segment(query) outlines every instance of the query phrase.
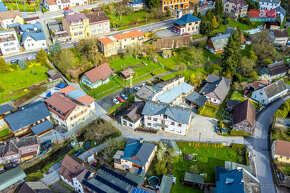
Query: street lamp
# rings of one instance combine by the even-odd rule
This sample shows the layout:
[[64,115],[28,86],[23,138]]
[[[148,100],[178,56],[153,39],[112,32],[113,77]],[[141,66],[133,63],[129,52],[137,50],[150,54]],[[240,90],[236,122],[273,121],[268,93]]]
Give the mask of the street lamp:
[[199,133],[199,143],[200,141],[201,133]]

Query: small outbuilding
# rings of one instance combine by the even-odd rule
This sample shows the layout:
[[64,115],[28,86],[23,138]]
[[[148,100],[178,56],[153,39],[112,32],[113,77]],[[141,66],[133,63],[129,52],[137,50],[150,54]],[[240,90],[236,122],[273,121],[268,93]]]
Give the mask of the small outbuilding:
[[47,73],[50,79],[55,80],[59,79],[63,76],[60,75],[62,74],[55,70],[49,70]]
[[170,58],[172,54],[171,50],[163,50],[162,55],[163,58]]
[[120,75],[123,79],[127,80],[133,77],[135,72],[134,72],[132,68],[127,68],[125,69],[121,71],[120,70]]
[[204,185],[205,181],[204,176],[200,175],[201,174],[197,174],[186,172],[185,173],[184,180],[184,184],[190,186],[192,186],[198,188],[202,188]]

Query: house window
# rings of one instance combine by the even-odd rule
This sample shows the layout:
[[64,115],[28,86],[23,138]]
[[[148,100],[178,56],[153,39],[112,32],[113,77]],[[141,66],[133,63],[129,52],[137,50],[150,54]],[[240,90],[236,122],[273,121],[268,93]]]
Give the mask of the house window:
[[129,126],[132,127],[134,126],[130,123]]
[[157,121],[157,118],[153,118],[153,121]]
[[151,118],[152,117],[148,116],[148,120],[151,120]]
[[147,123],[147,126],[151,126],[151,123]]
[[76,118],[76,115],[74,115],[74,118]]
[[167,119],[167,115],[163,115],[163,118],[166,119]]
[[179,123],[178,126],[179,127],[181,127],[183,125]]
[[160,122],[163,124],[165,124],[165,121],[163,120]]
[[71,120],[74,118],[70,117],[70,121]]
[[171,125],[175,125],[175,123],[173,122],[171,122]]

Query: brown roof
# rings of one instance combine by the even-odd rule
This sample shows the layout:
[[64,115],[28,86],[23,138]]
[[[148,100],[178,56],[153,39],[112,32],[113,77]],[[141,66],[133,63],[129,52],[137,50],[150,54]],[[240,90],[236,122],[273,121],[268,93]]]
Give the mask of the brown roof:
[[48,186],[46,186],[43,182],[39,181],[37,182],[26,182],[22,184],[18,192],[19,193],[52,193],[54,192],[50,190]]
[[107,16],[104,12],[92,12],[88,14],[86,14],[86,15],[89,20],[89,23],[92,24],[100,22],[109,21],[108,17]]
[[48,5],[56,5],[56,3],[57,5],[56,0],[45,0]]
[[272,30],[273,33],[276,38],[278,38],[289,37],[288,33],[289,32],[285,29],[281,30]]
[[136,31],[125,32],[121,34],[113,35],[114,38],[118,40],[123,39],[130,38],[134,38],[142,36],[144,36],[144,33],[139,30],[134,30]]
[[37,17],[24,18],[24,21],[31,21],[39,19],[39,16],[35,16]]
[[59,90],[61,92],[65,94],[66,94],[72,91],[76,90],[76,88],[70,85],[64,88]]
[[14,18],[18,15],[20,17],[21,17],[21,13],[17,10],[9,10],[11,11],[0,12],[0,19],[4,20],[7,19]]
[[235,4],[236,5],[247,6],[248,5],[245,0],[228,0],[225,2],[230,2]]
[[76,99],[76,100],[83,104],[89,105],[95,101],[95,99],[87,95],[85,95],[83,96]]
[[245,120],[247,120],[253,127],[255,126],[256,110],[255,108],[249,99],[247,99],[247,100],[239,104],[234,107],[233,120],[234,124],[237,124]]
[[286,141],[278,140],[276,142],[275,153],[276,155],[280,155],[290,157],[290,142]]
[[128,77],[132,77],[130,76],[134,74],[134,72],[131,68],[127,68],[119,72],[123,75],[123,76],[127,78]]
[[142,111],[144,107],[145,103],[146,102],[142,101],[140,102],[136,102],[134,103],[121,114],[125,119],[129,119],[131,122],[136,123],[143,115],[142,116]]
[[268,65],[268,69],[269,69],[271,76],[274,76],[278,74],[285,73],[287,72],[287,70],[286,66],[283,61],[281,61],[276,63],[270,64]]
[[260,80],[262,81],[257,81],[250,83],[249,82],[249,86],[254,88],[259,89],[264,87],[268,85],[269,85],[268,81]]
[[97,39],[102,42],[103,45],[110,43],[111,43],[114,41],[108,37],[104,37]]
[[94,68],[88,71],[84,74],[92,83],[94,83],[100,80],[106,80],[108,78],[113,74],[113,72],[108,63],[105,63],[101,64],[101,65]]
[[81,22],[85,19],[88,19],[84,13],[75,13],[77,14],[67,15],[65,17],[66,20],[69,24]]

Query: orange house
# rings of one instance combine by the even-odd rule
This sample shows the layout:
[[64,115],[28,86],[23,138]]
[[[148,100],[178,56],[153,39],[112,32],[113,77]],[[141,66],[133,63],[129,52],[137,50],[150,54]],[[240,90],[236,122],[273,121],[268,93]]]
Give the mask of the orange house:
[[172,9],[170,10],[177,9],[185,9],[189,8],[189,0],[162,0],[161,3],[161,7],[163,11],[167,10],[168,9]]

